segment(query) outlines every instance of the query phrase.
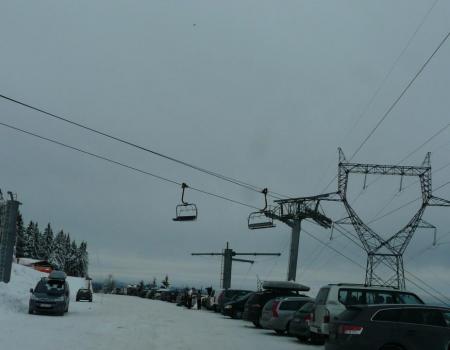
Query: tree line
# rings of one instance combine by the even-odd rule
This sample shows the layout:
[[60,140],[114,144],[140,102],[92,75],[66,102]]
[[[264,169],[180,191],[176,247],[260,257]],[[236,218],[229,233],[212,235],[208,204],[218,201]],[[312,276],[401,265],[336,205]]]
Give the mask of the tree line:
[[87,243],[83,240],[78,246],[75,240],[71,240],[70,235],[61,229],[55,236],[49,222],[42,233],[40,230],[37,222],[30,221],[26,228],[22,216],[19,212],[17,219],[16,257],[17,258],[28,258],[40,260],[46,260],[58,269],[63,270],[68,276],[83,277],[87,276],[88,266],[88,260]]

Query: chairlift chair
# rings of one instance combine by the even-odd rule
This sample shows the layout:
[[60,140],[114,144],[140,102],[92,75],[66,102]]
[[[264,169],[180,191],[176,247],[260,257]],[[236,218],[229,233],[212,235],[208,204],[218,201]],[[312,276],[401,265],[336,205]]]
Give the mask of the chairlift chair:
[[264,194],[265,201],[265,205],[264,209],[254,212],[250,213],[249,217],[248,218],[248,228],[252,230],[255,229],[273,228],[275,225],[273,222],[273,218],[266,216],[267,204],[267,194],[268,192],[267,187],[260,192]]
[[196,205],[192,203],[188,203],[184,201],[184,197],[185,189],[189,187],[186,183],[182,183],[182,194],[181,201],[182,203],[176,206],[176,217],[172,219],[174,220],[172,221],[195,221],[197,218],[198,212],[197,207]]

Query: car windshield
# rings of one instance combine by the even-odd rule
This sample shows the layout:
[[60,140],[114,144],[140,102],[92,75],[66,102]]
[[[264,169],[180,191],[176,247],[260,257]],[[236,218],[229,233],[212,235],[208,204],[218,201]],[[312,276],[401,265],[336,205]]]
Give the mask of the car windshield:
[[35,289],[36,294],[37,293],[43,293],[53,295],[60,295],[64,293],[65,289],[65,283],[64,281],[54,280],[47,280],[45,281],[40,281],[37,285]]

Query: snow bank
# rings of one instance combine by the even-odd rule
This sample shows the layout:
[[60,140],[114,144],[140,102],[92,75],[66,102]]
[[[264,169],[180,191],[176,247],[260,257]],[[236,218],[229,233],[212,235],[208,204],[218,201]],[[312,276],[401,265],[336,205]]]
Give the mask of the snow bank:
[[[31,268],[14,263],[12,267],[11,281],[7,284],[0,282],[0,313],[12,313],[10,312],[18,313],[27,312],[30,294],[29,290],[35,287],[40,278],[48,275],[48,274],[37,271]],[[68,277],[67,281],[69,283],[71,294],[71,300],[75,300],[76,293],[79,288],[86,288],[86,281],[82,278]]]

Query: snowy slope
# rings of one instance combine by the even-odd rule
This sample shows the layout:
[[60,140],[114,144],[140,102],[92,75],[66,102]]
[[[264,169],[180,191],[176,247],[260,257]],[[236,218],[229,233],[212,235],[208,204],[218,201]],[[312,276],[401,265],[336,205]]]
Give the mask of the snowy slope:
[[[48,275],[45,273],[39,272],[31,268],[17,264],[13,264],[11,277],[11,281],[7,284],[0,282],[0,314],[4,314],[9,312],[27,312],[28,308],[28,303],[30,296],[29,290],[35,287],[40,278]],[[81,278],[77,278],[69,277],[68,280],[71,292],[71,299],[74,301],[77,289],[85,287],[85,280]]]
[[[54,349],[75,350],[133,350],[141,349],[164,350],[228,350],[248,349],[269,350],[322,350],[324,347],[301,344],[294,338],[279,336],[271,331],[257,329],[247,322],[231,319],[206,311],[190,310],[164,302],[120,295],[94,295],[94,302],[71,302],[68,314],[61,316],[28,315],[27,310],[29,291],[43,274],[28,268],[15,265],[11,281],[8,285],[0,283],[0,349],[29,350],[50,350]],[[69,278],[73,297],[79,287],[83,285],[84,280]]]

